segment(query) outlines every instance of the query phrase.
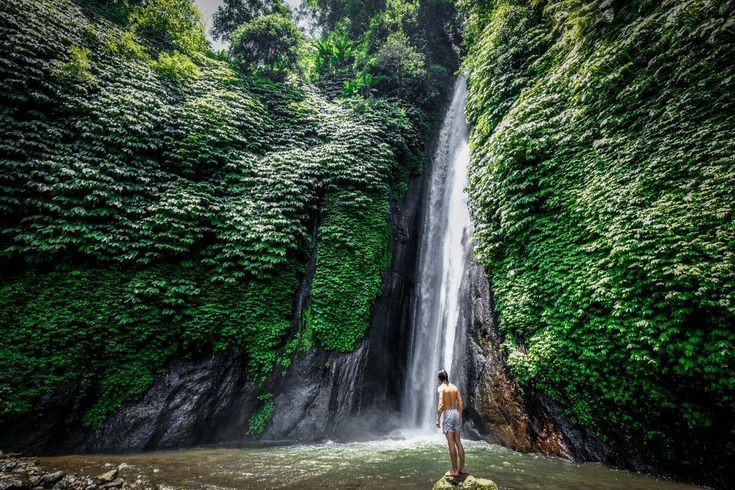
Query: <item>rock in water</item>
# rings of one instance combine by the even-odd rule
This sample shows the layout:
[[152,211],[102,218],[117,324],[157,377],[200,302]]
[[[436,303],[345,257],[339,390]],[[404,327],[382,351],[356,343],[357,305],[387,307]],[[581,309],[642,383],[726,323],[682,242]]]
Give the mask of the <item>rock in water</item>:
[[117,478],[118,473],[118,469],[116,468],[114,469],[109,471],[98,476],[97,477],[98,480],[103,483],[109,483],[113,481]]
[[477,490],[498,490],[497,485],[492,481],[487,479],[477,478],[471,475],[464,477],[458,477],[444,476],[434,484],[432,490],[466,489]]
[[48,487],[52,487],[66,475],[63,471],[55,471],[57,472],[43,474],[31,479],[31,481],[35,486]]

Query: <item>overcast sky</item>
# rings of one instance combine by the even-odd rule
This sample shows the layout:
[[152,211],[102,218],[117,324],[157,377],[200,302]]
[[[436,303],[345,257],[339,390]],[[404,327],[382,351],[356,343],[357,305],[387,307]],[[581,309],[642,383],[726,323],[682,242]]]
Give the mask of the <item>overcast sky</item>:
[[[217,51],[226,47],[227,46],[223,43],[212,39],[209,31],[211,26],[211,22],[212,14],[216,11],[217,7],[224,2],[221,0],[195,0],[195,3],[203,15],[206,28],[206,33],[208,38],[212,44],[214,51]],[[301,5],[301,0],[286,0],[286,3],[295,8]]]

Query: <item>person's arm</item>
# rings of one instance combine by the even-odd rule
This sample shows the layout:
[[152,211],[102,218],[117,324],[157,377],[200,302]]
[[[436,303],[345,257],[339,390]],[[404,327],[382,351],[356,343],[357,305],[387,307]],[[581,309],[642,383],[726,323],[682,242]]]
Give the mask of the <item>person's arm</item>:
[[460,418],[460,422],[462,421],[463,407],[463,400],[461,394],[458,389],[457,395],[458,393],[458,409]]
[[437,428],[440,427],[440,417],[444,409],[444,403],[442,391],[441,386],[438,390],[439,398],[439,400],[437,408],[437,413],[436,420],[435,424]]

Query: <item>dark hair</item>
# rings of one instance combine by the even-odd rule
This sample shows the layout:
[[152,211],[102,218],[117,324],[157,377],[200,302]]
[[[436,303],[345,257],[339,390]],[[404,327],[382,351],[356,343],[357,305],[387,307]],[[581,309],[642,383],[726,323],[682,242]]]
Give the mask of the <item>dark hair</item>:
[[440,369],[437,374],[437,376],[440,382],[448,382],[448,376],[447,372],[443,369]]

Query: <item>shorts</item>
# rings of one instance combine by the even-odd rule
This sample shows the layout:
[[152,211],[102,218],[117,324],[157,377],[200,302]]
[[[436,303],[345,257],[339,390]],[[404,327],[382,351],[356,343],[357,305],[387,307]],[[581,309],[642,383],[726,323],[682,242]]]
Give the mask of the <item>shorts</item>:
[[460,415],[457,409],[451,409],[443,411],[442,416],[442,429],[443,433],[454,432],[461,432],[461,422]]

